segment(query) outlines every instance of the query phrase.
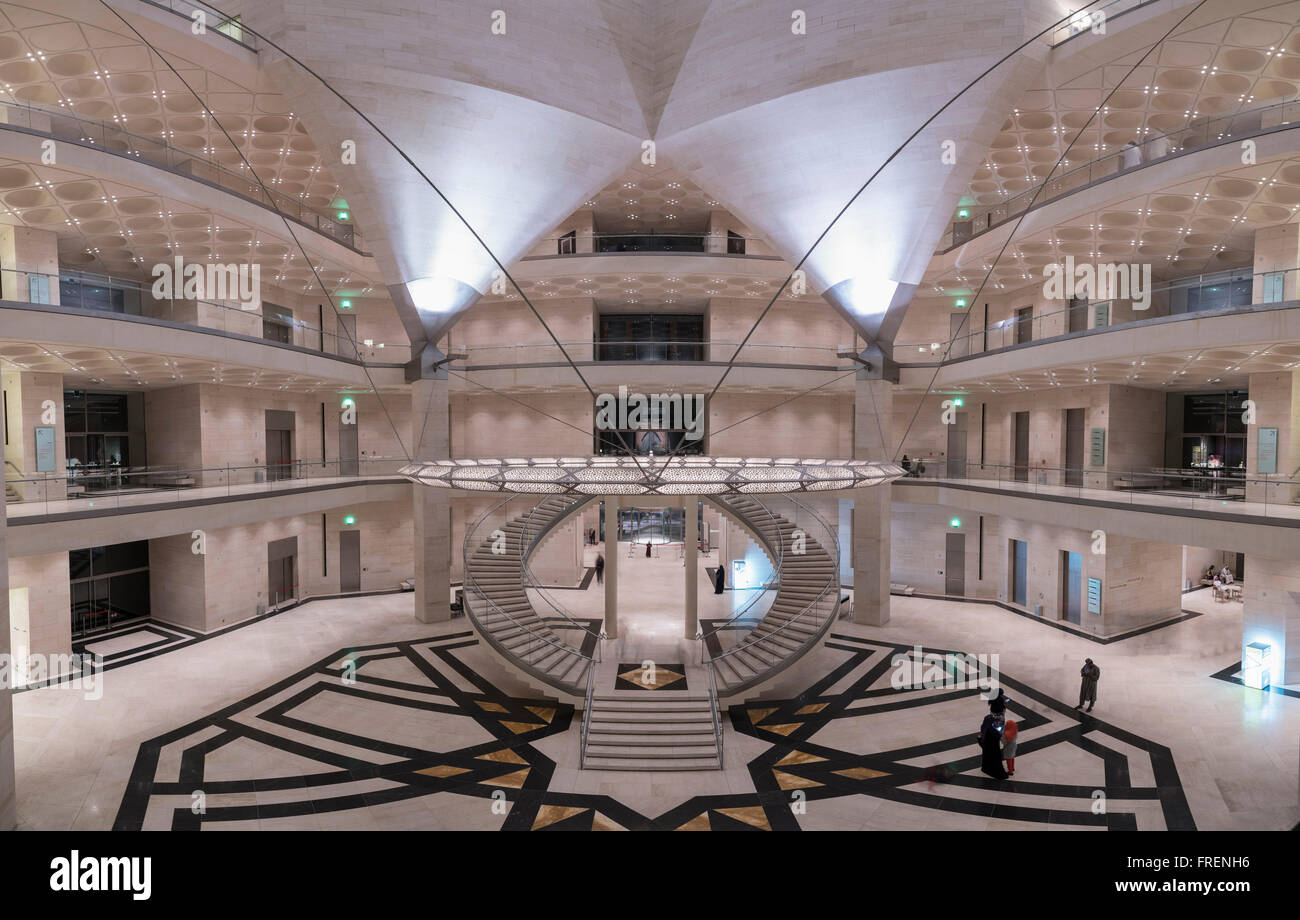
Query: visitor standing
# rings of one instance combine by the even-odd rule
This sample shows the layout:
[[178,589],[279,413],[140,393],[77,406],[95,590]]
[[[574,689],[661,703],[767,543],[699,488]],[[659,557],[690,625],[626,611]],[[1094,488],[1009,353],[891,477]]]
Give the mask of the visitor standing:
[[1100,669],[1091,658],[1085,658],[1085,664],[1080,672],[1081,677],[1080,700],[1075,709],[1083,708],[1085,700],[1088,704],[1086,711],[1092,711],[1096,701],[1097,685],[1100,674]]
[[603,575],[605,562],[602,554],[598,553],[595,560],[595,570],[597,582],[599,584],[603,584]]

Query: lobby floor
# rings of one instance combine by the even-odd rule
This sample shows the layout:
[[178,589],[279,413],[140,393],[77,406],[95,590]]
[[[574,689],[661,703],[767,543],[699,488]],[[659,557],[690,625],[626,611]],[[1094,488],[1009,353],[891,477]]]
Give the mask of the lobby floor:
[[[231,632],[105,672],[101,700],[70,689],[44,688],[13,695],[21,829],[98,828],[769,829],[1284,829],[1300,821],[1296,779],[1300,756],[1300,699],[1250,690],[1212,676],[1239,660],[1241,605],[1213,604],[1205,591],[1185,596],[1183,605],[1204,615],[1104,647],[989,605],[895,597],[891,624],[874,629],[838,621],[827,644],[794,667],[763,698],[731,702],[724,723],[725,771],[646,774],[578,770],[579,716],[501,665],[476,642],[464,618],[434,628],[413,621],[410,593],[314,602]],[[974,734],[986,709],[974,689],[894,689],[893,660],[916,646],[998,656],[1004,686],[1022,731],[1015,779],[999,784],[979,774]],[[633,581],[660,575],[662,601],[624,605],[625,639],[607,644],[600,681],[616,679],[614,664],[641,660],[690,665],[699,655],[674,629],[669,612],[681,588],[666,572],[619,558]],[[1084,656],[1102,667],[1097,708],[1089,715],[1073,710]],[[584,591],[557,592],[571,608],[601,603],[595,581]]]

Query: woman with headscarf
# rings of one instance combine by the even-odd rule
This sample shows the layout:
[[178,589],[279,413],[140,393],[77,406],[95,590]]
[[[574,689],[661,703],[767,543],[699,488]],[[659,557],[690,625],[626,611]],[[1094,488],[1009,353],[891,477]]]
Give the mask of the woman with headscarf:
[[1003,765],[1002,746],[1005,706],[1004,698],[1001,694],[989,702],[990,713],[983,720],[978,737],[982,753],[981,771],[997,780],[1005,780],[1009,775]]
[[723,594],[725,587],[725,568],[720,564],[717,568],[715,573],[714,582],[715,594]]

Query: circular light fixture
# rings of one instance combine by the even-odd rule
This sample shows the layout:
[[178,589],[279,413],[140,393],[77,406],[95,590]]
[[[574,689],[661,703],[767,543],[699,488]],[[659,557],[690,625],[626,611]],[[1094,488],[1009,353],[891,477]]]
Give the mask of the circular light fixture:
[[539,494],[571,493],[589,495],[703,495],[838,491],[884,484],[904,476],[902,468],[889,461],[822,459],[679,457],[664,461],[626,456],[559,458],[455,459],[411,462],[398,471],[401,476],[428,486],[476,491]]

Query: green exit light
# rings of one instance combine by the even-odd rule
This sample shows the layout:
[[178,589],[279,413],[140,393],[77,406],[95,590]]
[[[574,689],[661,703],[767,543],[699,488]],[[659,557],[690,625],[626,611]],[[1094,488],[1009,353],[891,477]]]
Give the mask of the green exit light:
[[960,407],[964,405],[964,400],[959,397],[953,400],[953,406]]
[[964,219],[969,217],[969,213],[968,209],[963,208],[958,210],[957,214],[958,218]]
[[349,526],[355,524],[356,520],[354,515],[345,515],[343,519],[344,525]]
[[341,221],[349,220],[350,215],[348,211],[344,210],[337,211],[337,219]]
[[954,304],[954,308],[959,309],[967,307],[967,302],[965,298],[957,298]]
[[341,299],[340,304],[341,308],[346,309],[352,309],[352,303],[350,299]]
[[354,406],[354,400],[351,398],[343,398],[341,405],[342,408],[348,408]]
[[950,520],[950,526],[953,528],[959,528],[962,526],[962,522],[960,518],[954,518]]

